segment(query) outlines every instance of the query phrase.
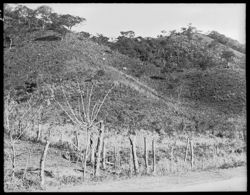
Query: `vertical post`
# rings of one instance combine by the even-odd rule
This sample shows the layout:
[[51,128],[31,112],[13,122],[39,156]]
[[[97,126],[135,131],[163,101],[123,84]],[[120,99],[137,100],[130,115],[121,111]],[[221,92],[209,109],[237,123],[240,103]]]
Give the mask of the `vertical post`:
[[147,145],[147,140],[145,136],[144,139],[144,156],[145,164],[146,174],[148,174],[148,158]]
[[205,164],[204,166],[205,160],[205,154],[203,154],[202,159],[202,170],[204,170]]
[[174,157],[173,153],[174,149],[174,145],[171,146],[170,157],[170,172],[173,172],[173,165]]
[[217,157],[218,153],[218,150],[217,145],[214,145],[214,152],[213,159],[216,167],[217,163],[217,161],[218,155]]
[[190,141],[188,137],[187,139],[185,153],[184,163],[185,161],[186,163],[188,152],[188,150],[189,146],[188,148],[189,144]]
[[117,160],[116,157],[117,156],[116,152],[116,148],[117,147],[113,146],[114,160],[114,169],[116,169]]
[[10,38],[10,42],[9,49],[13,48],[12,47],[12,38]]
[[45,163],[46,157],[50,142],[49,140],[46,140],[46,145],[43,152],[40,162],[40,171],[41,185],[43,188],[45,180],[44,173]]
[[90,161],[93,165],[95,161],[95,152],[94,141],[93,134],[91,134],[90,139]]
[[137,158],[136,149],[136,138],[135,134],[133,137],[132,135],[129,137],[132,151],[132,158],[134,167],[134,171],[136,175],[138,174],[138,170],[139,166]]
[[12,132],[10,132],[11,147],[12,153],[12,161],[11,159],[12,163],[12,178],[16,177],[15,176],[15,166],[16,168],[15,163],[16,165],[15,160],[16,156],[15,147],[15,140],[13,138]]
[[246,142],[246,129],[244,128],[242,128],[242,132],[244,141]]
[[129,148],[129,177],[133,176],[132,175],[133,169],[133,161],[132,148]]
[[80,153],[78,153],[80,150],[79,140],[78,135],[78,131],[76,131],[74,132],[75,138],[75,143],[77,155],[77,160],[76,161],[78,164],[79,160],[79,155],[78,154]]
[[106,144],[105,140],[103,140],[102,151],[102,168],[105,169],[106,169],[106,160],[105,162],[106,156],[106,150],[105,146]]
[[76,145],[77,149],[81,149],[79,147],[79,143],[78,132],[76,130],[75,135]]
[[152,169],[153,173],[154,174],[155,174],[156,168],[156,162],[155,149],[155,141],[153,138],[152,142],[152,146],[153,160],[153,171]]
[[39,114],[38,118],[39,116],[38,121],[38,128],[37,137],[37,141],[39,141],[41,136],[41,127],[42,113],[42,104],[39,109]]
[[193,142],[194,141],[190,140],[190,144],[191,156],[191,168],[193,168],[194,162],[194,155],[193,146]]
[[86,148],[85,153],[83,158],[85,159],[82,159],[83,165],[82,164],[83,168],[83,180],[85,180],[86,173],[87,163],[88,156],[89,144],[90,139],[88,131],[89,131],[87,127],[87,132],[86,133],[87,137]]
[[120,165],[121,167],[120,156],[120,150],[118,146],[114,146],[115,156],[114,155],[115,159],[115,167],[119,169]]
[[100,123],[99,135],[96,148],[95,157],[94,172],[94,176],[97,176],[95,177],[99,176],[100,163],[101,155],[102,144],[104,135],[104,125],[102,120]]

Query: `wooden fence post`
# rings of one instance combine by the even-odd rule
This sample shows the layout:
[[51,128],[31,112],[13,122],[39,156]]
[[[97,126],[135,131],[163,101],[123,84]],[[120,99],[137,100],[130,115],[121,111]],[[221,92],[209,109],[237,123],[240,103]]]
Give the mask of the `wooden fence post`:
[[242,128],[243,139],[246,143],[246,136],[247,138],[246,132],[246,128]]
[[95,147],[93,134],[91,134],[90,139],[90,161],[93,165],[95,161]]
[[82,160],[83,166],[82,164],[83,168],[83,182],[85,179],[86,173],[87,163],[89,148],[89,144],[90,140],[89,131],[88,133],[89,129],[87,129],[86,136],[87,134],[87,139],[85,153],[83,156]]
[[114,158],[114,169],[116,169],[117,161],[116,156],[117,156],[116,152],[117,154],[116,150],[116,146],[113,146]]
[[38,142],[40,140],[41,134],[41,128],[42,114],[42,110],[43,106],[41,105],[39,109],[38,124],[37,140]]
[[153,138],[152,142],[152,146],[153,160],[153,171],[152,169],[153,173],[154,174],[155,174],[156,168],[156,162],[155,149],[155,141]]
[[170,155],[170,172],[173,172],[173,164],[174,158],[173,153],[174,149],[174,145],[171,146]]
[[105,169],[106,169],[106,150],[105,146],[106,144],[105,140],[103,140],[102,151],[102,168]]
[[147,140],[145,136],[144,139],[144,156],[145,164],[146,174],[148,174],[148,158],[147,145]]
[[137,158],[136,149],[136,136],[134,135],[132,135],[129,137],[132,151],[132,158],[134,167],[134,171],[136,175],[138,174],[138,170],[139,166]]
[[132,147],[130,147],[129,150],[129,177],[133,176],[132,175],[133,169],[133,160]]
[[45,180],[44,173],[45,163],[46,157],[50,142],[49,140],[46,140],[46,145],[43,152],[40,162],[40,173],[41,183],[41,187],[45,186],[44,185]]
[[186,162],[188,154],[189,143],[190,141],[188,137],[187,139],[186,146],[185,155],[184,162]]
[[100,123],[99,135],[96,148],[95,157],[94,172],[94,176],[99,176],[100,163],[101,155],[101,151],[103,143],[101,142],[103,142],[104,132],[104,125],[102,120]]
[[121,162],[120,149],[117,145],[116,148],[116,160],[117,158],[116,163],[117,168],[121,167]]
[[194,162],[194,153],[193,146],[193,142],[194,141],[190,140],[190,144],[191,156],[191,170],[193,168]]

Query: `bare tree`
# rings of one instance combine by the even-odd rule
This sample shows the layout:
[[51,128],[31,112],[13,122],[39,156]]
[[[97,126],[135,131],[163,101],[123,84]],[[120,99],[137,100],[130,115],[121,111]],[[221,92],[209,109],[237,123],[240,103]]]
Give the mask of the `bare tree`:
[[69,99],[66,94],[64,89],[65,88],[61,86],[61,90],[63,94],[65,100],[66,106],[63,106],[55,97],[55,88],[51,87],[52,95],[52,96],[61,109],[62,109],[73,123],[78,126],[81,132],[85,132],[86,134],[87,142],[86,140],[85,154],[83,158],[83,177],[85,177],[86,171],[86,167],[87,159],[89,152],[90,137],[90,133],[93,132],[94,127],[98,127],[96,126],[101,122],[97,121],[96,121],[99,113],[107,97],[115,85],[112,85],[112,86],[103,97],[102,101],[100,100],[96,101],[92,107],[91,103],[92,105],[92,98],[94,86],[92,82],[90,87],[84,87],[87,89],[82,89],[79,82],[77,80],[77,88],[78,88],[76,92],[78,93],[80,97],[78,99],[78,104],[79,105],[74,108],[73,107],[70,103]]
[[8,94],[5,99],[4,107],[4,128],[6,132],[9,136],[9,141],[11,148],[11,157],[12,177],[14,178],[15,174],[16,164],[16,150],[15,145],[17,141],[21,138],[27,128],[28,129],[31,125],[28,123],[30,115],[31,116],[35,114],[31,112],[31,110],[34,105],[29,104],[32,100],[32,96],[30,99],[25,105],[18,105],[11,97],[10,99],[10,94]]

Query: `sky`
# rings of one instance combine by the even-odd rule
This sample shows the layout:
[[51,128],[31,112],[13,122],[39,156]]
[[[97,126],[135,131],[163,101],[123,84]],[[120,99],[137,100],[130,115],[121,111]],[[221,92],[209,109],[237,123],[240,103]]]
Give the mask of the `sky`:
[[242,3],[234,4],[189,4],[169,4],[165,3],[161,4],[147,4],[109,3],[86,3],[74,4],[52,3],[50,4],[23,4],[30,8],[34,9],[41,5],[48,5],[56,12],[60,14],[69,14],[85,18],[87,20],[83,24],[72,28],[75,31],[85,31],[95,35],[98,33],[108,37],[115,37],[119,36],[121,31],[134,31],[136,36],[149,37],[156,37],[160,34],[162,30],[170,31],[171,30],[180,30],[181,27],[186,27],[190,23],[199,30],[200,30],[204,33],[214,30],[229,37],[237,40],[241,43],[245,43],[245,23],[246,5]]

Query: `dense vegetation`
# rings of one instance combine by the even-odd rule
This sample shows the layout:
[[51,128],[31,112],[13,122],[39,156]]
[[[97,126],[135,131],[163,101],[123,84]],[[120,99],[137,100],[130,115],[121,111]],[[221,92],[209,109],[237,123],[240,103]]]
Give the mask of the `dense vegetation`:
[[210,32],[207,36],[208,36],[229,47],[242,53],[245,53],[245,45],[241,44],[237,41],[225,36],[225,35],[219,33],[215,31]]
[[[203,136],[210,141],[216,138],[227,155],[232,155],[232,163],[238,164],[242,163],[242,159],[238,160],[231,151],[231,145],[240,150],[242,154],[246,124],[245,116],[246,96],[245,66],[244,55],[237,43],[228,41],[225,43],[218,38],[204,35],[191,25],[182,28],[180,32],[172,31],[168,35],[164,32],[156,38],[135,37],[134,31],[123,31],[116,41],[109,41],[109,38],[101,34],[94,36],[86,32],[75,33],[71,31],[71,27],[87,20],[76,16],[55,14],[49,6],[42,6],[34,10],[20,5],[14,8],[4,4],[4,39],[5,43],[4,56],[4,92],[5,104],[15,108],[11,115],[7,105],[5,112],[5,134],[9,133],[12,128],[17,135],[20,131],[24,131],[21,137],[24,140],[37,138],[36,125],[44,127],[44,133],[40,139],[42,143],[52,130],[53,145],[65,144],[74,133],[76,126],[67,113],[58,106],[59,102],[70,111],[74,111],[80,115],[84,112],[79,107],[82,94],[79,94],[78,86],[87,87],[92,93],[89,109],[95,113],[101,98],[105,98],[105,93],[112,89],[107,97],[94,122],[103,120],[107,129],[108,138],[113,139],[114,144],[120,144],[124,142],[124,137],[118,141],[117,137],[140,133],[146,130],[146,135],[159,138],[158,143],[165,143],[164,140],[182,139],[182,146],[186,140],[179,138],[187,136],[199,139]],[[65,133],[68,140],[61,143],[58,136]],[[198,155],[202,153],[200,145],[202,141],[196,146]],[[22,114],[30,109],[29,116],[24,119]],[[81,143],[86,143],[85,134]],[[8,125],[10,120],[13,124],[12,127]],[[198,158],[197,162],[201,162],[202,158]],[[161,145],[164,151],[165,144]],[[8,119],[6,123],[6,112]],[[224,144],[225,139],[228,143]]]

